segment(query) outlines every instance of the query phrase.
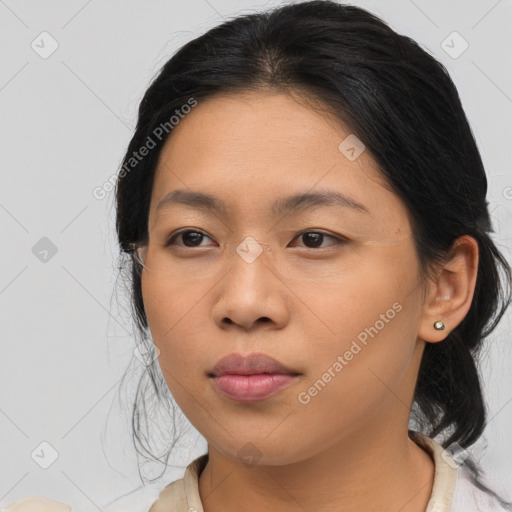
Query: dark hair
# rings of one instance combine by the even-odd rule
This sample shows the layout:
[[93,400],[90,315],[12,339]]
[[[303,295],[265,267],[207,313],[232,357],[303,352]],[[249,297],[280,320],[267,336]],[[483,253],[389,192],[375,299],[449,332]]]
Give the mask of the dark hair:
[[[476,363],[483,341],[494,329],[512,300],[510,288],[505,290],[498,271],[501,266],[506,284],[511,282],[511,269],[489,236],[493,231],[486,199],[487,181],[482,160],[455,86],[445,67],[410,38],[396,33],[382,20],[362,8],[328,1],[305,1],[230,19],[184,45],[163,67],[151,84],[140,103],[137,126],[124,158],[116,187],[117,213],[116,226],[122,257],[131,254],[134,243],[147,243],[149,209],[153,180],[160,151],[170,132],[169,119],[193,98],[199,102],[218,93],[270,90],[296,92],[325,106],[363,142],[389,186],[403,201],[408,209],[423,277],[429,276],[432,269],[444,261],[455,239],[465,234],[475,237],[479,248],[478,276],[471,307],[463,321],[440,343],[426,343],[414,397],[416,421],[429,437],[450,433],[442,443],[445,448],[455,442],[466,449],[480,437],[486,424],[486,411]],[[157,363],[153,362],[141,378],[133,410],[134,443],[155,459],[143,434],[141,421],[147,421],[147,411],[137,401],[146,399],[148,388],[155,400],[168,399],[167,407],[173,402]],[[133,312],[142,341],[148,341],[148,327],[141,290],[140,266],[133,258],[125,261],[130,273]],[[150,139],[156,146],[135,165],[132,155]],[[154,129],[167,123],[165,136],[155,137]],[[478,468],[471,461],[469,465],[478,479]]]

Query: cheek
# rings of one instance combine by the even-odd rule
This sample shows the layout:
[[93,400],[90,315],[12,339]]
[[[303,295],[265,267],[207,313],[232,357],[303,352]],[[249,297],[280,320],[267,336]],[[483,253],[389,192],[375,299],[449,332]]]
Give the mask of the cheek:
[[207,427],[209,419],[208,411],[209,407],[205,400],[205,380],[201,371],[207,368],[207,362],[203,360],[208,357],[207,349],[209,345],[205,338],[209,332],[203,324],[210,318],[203,309],[209,288],[198,283],[193,285],[189,283],[185,286],[147,274],[142,281],[142,290],[146,314],[153,341],[160,352],[158,363],[168,387],[174,399],[187,418],[197,425]]
[[[408,400],[407,391],[415,349],[414,324],[410,319],[407,305],[396,299],[394,293],[377,298],[373,296],[365,302],[343,302],[333,303],[321,310],[322,317],[334,332],[320,338],[314,335],[315,328],[304,329],[306,345],[304,359],[308,364],[308,370],[294,397],[296,403],[289,405],[296,410],[297,426],[311,442],[303,449],[318,449],[321,442],[325,448],[340,437],[363,428],[371,418],[377,419],[395,407],[401,410],[401,403],[406,404]],[[408,413],[404,406],[404,414]]]
[[297,293],[306,306],[301,315],[301,330],[304,334],[304,348],[310,371],[303,390],[308,394],[307,387],[318,381],[318,388],[322,389],[320,401],[325,408],[330,400],[356,408],[375,400],[386,392],[386,386],[396,388],[407,373],[416,347],[417,326],[420,312],[419,288],[415,266],[405,262],[412,254],[404,254],[402,258],[395,254],[394,259],[382,258],[372,263],[365,262],[364,270],[330,283],[321,289],[303,286]]
[[414,291],[417,286],[415,273],[409,270],[412,266],[389,265],[382,261],[373,262],[368,259],[357,271],[338,279],[328,281],[321,284],[304,284],[294,287],[294,293],[300,300],[296,302],[301,311],[296,315],[305,330],[305,340],[318,340],[313,344],[316,351],[321,346],[341,349],[352,340],[357,338],[363,342],[372,334],[379,335],[381,339],[400,329],[400,325],[411,312],[404,313],[406,306],[414,310]]
[[185,285],[164,279],[160,276],[149,275],[142,278],[142,290],[146,314],[153,341],[160,351],[159,361],[166,380],[174,375],[178,376],[185,375],[192,370],[197,371],[201,363],[201,356],[205,354],[205,349],[208,345],[203,338],[208,335],[205,323],[209,321],[210,317],[204,310],[209,288],[204,284],[189,282]]
[[[387,378],[392,378],[394,373],[401,372],[414,350],[415,342],[414,330],[416,324],[412,319],[414,307],[398,289],[396,293],[384,287],[364,286],[359,279],[351,291],[324,293],[321,301],[313,294],[303,293],[302,298],[308,306],[301,313],[301,331],[303,335],[302,346],[305,350],[312,380],[329,371],[341,374],[341,369],[347,381],[342,386],[359,387],[361,378],[366,378],[370,368],[378,369]],[[346,288],[350,284],[345,282]]]
[[165,343],[167,338],[172,339],[177,332],[183,332],[186,327],[188,332],[193,331],[194,327],[199,320],[198,312],[201,307],[201,302],[209,291],[205,283],[187,281],[186,283],[166,278],[156,274],[144,275],[141,283],[145,309],[154,342]]

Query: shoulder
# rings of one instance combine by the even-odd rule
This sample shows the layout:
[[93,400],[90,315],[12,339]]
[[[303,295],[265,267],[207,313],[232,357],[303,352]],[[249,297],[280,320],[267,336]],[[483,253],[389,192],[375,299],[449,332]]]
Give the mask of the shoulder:
[[104,512],[124,512],[128,511],[133,512],[153,512],[163,510],[167,512],[170,510],[178,512],[182,510],[185,494],[183,486],[184,479],[191,473],[191,468],[196,467],[197,458],[185,468],[185,476],[178,479],[177,477],[183,475],[183,467],[175,466],[169,467],[167,477],[171,479],[169,483],[165,484],[165,480],[161,478],[150,483],[146,483],[106,504],[102,504],[101,510]]
[[[183,478],[173,481],[162,488],[162,482],[157,482],[142,486],[106,504],[102,504],[101,511],[106,512],[170,512],[203,512],[199,491],[199,476],[208,459],[208,455],[206,454],[195,459],[187,466]],[[38,496],[27,496],[12,503],[6,508],[0,508],[0,512],[69,512],[77,510],[66,504]]]
[[156,500],[154,500],[148,512],[167,512],[170,510],[178,512],[187,512],[189,507],[188,508],[184,482],[184,477],[167,485],[159,494]]
[[199,493],[199,475],[206,465],[208,460],[208,454],[205,454],[192,461],[187,467],[183,478],[168,484],[160,493],[158,497],[149,510],[149,512],[168,512],[171,510],[174,512],[203,512],[203,509]]
[[108,503],[101,508],[103,512],[125,512],[128,510],[131,512],[147,512],[152,504],[157,499],[162,487],[162,482],[158,482],[156,483],[148,484],[141,486],[130,492],[123,495]]
[[71,512],[71,506],[40,496],[27,496],[12,503],[6,508],[0,509],[0,512]]
[[471,478],[471,474],[464,465],[457,469],[457,477],[451,512],[504,512],[512,509],[504,508],[495,497],[478,487]]
[[448,449],[446,450],[436,441],[420,433],[411,431],[411,438],[430,453],[434,461],[435,467],[435,472],[431,498],[429,502],[428,512],[501,512],[512,511],[512,508],[506,508],[502,506],[497,498],[479,487],[472,477],[472,473],[466,464],[460,464]]

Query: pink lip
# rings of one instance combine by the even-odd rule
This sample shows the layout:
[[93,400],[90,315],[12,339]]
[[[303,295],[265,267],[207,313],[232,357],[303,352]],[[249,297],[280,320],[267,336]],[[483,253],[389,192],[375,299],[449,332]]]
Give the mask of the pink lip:
[[246,357],[236,354],[231,354],[219,360],[209,375],[217,390],[223,395],[234,400],[242,402],[253,402],[265,399],[288,387],[293,380],[300,374],[290,369],[278,361],[264,354],[254,353]]

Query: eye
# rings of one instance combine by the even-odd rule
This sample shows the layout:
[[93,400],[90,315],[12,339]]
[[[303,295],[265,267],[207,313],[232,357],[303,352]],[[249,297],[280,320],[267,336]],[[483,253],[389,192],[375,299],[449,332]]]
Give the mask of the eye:
[[[177,245],[183,247],[201,247],[200,243],[204,237],[209,237],[204,233],[198,230],[187,229],[174,234],[170,238],[166,243],[166,247],[168,246]],[[176,244],[176,240],[181,237],[185,245]]]
[[294,240],[301,238],[307,244],[311,245],[306,247],[311,249],[320,248],[324,247],[320,247],[325,239],[329,238],[335,241],[335,243],[330,245],[344,245],[349,241],[343,237],[331,235],[318,231],[305,231],[296,236]]
[[[175,246],[191,248],[205,246],[200,243],[205,238],[211,238],[202,231],[191,229],[187,229],[178,232],[172,235],[167,242],[165,246]],[[342,237],[332,235],[318,231],[306,231],[297,235],[293,240],[302,238],[303,242],[306,244],[306,248],[313,249],[321,249],[326,247],[321,247],[325,239],[332,239],[336,243],[328,245],[327,247],[334,245],[344,245],[349,241]],[[177,244],[176,241],[181,238],[183,244]]]

